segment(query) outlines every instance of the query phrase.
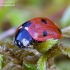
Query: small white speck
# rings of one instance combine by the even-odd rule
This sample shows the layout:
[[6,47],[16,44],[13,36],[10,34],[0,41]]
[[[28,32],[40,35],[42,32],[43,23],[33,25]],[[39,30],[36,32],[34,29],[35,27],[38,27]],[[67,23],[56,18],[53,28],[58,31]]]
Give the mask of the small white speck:
[[26,30],[28,30],[28,27],[25,27]]

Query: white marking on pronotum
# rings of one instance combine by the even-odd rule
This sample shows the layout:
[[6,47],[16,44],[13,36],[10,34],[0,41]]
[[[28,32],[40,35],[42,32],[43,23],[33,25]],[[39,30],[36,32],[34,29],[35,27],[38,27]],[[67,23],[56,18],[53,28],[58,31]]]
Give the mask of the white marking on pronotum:
[[22,41],[23,45],[26,46],[30,43],[29,42],[28,40],[24,38]]
[[28,27],[25,27],[26,30],[28,30]]
[[38,33],[34,33],[34,38],[38,38]]

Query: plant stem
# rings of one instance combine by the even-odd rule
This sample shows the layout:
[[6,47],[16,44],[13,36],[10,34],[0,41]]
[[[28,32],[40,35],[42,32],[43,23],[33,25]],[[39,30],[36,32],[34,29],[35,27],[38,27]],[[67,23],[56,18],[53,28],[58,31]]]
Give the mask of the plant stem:
[[37,70],[46,70],[46,65],[47,57],[47,53],[43,53],[37,63]]

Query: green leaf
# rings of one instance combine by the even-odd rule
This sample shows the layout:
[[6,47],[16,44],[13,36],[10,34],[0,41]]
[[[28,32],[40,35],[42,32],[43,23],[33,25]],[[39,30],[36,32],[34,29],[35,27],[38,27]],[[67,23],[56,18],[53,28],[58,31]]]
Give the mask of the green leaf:
[[29,70],[36,70],[36,68],[33,64],[23,63],[26,69]]
[[3,57],[2,53],[1,55],[0,53],[0,69],[2,69]]
[[42,55],[38,61],[37,64],[37,70],[46,70],[46,65],[47,57],[47,53],[46,53],[42,54]]

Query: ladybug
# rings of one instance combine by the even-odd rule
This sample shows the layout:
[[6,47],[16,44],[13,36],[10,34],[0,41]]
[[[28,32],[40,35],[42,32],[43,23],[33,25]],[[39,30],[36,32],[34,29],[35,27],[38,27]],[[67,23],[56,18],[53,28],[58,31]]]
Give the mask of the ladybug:
[[54,39],[58,39],[62,37],[62,35],[61,31],[58,27],[58,26],[53,23],[50,19],[41,17],[39,18],[34,18],[24,23],[20,26],[18,27],[14,38],[14,44],[18,46],[18,47],[22,49],[22,48],[27,47],[31,44],[31,45],[35,42],[39,42],[40,43],[52,38]]

